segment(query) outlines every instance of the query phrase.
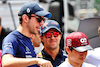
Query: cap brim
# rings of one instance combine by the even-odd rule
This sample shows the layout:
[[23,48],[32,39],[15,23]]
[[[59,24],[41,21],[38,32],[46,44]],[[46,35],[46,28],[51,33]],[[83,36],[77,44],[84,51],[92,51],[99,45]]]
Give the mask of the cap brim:
[[36,15],[40,16],[44,16],[48,18],[51,18],[52,14],[49,12],[43,11],[39,11],[35,13]]
[[72,48],[79,52],[83,52],[89,50],[93,50],[93,49],[90,45],[86,45],[86,46],[74,47]]
[[43,33],[44,33],[48,31],[49,29],[53,28],[59,31],[60,33],[61,31],[61,30],[54,26],[50,26],[52,27],[48,27],[47,29],[43,30],[42,34]]

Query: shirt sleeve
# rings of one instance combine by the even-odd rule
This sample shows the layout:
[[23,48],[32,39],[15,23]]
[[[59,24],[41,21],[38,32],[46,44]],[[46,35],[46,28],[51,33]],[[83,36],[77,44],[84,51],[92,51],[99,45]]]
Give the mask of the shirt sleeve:
[[5,54],[12,54],[14,57],[16,53],[18,47],[17,46],[16,38],[14,37],[6,37],[3,42],[2,47],[3,53],[2,51],[2,56]]

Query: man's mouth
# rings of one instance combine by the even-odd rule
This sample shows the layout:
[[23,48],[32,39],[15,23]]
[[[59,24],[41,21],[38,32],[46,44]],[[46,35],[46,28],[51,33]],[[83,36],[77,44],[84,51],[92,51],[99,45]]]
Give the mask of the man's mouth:
[[40,28],[41,27],[36,27],[39,32]]

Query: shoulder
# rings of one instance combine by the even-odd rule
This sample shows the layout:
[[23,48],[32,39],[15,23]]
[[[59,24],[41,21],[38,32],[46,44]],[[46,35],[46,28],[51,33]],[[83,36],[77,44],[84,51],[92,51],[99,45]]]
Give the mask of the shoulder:
[[16,35],[18,31],[14,31],[12,32],[5,37],[2,44],[3,46],[4,47],[10,45],[11,46],[12,45],[16,46],[17,42],[18,44],[17,36]]
[[59,67],[66,67],[64,66],[68,67],[65,65],[67,65],[65,61],[58,66]]
[[17,39],[18,35],[20,37],[21,34],[16,30],[14,31],[13,31],[4,38],[4,41],[15,41],[13,40]]
[[11,33],[7,35],[4,39],[4,42],[9,41],[14,41],[16,37],[15,36],[13,33],[15,32],[11,32]]
[[57,67],[72,67],[72,66],[67,60],[67,59]]

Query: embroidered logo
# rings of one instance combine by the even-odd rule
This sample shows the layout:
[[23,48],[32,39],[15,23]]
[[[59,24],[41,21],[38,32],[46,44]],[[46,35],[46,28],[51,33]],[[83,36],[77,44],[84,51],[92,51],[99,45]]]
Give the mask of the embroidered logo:
[[38,58],[42,58],[43,56],[41,52],[38,54],[37,55]]
[[67,46],[71,46],[72,44],[72,40],[71,39],[67,39]]
[[27,13],[30,13],[30,9],[28,7],[27,9]]
[[9,48],[13,48],[12,43],[10,42],[8,42],[4,44],[4,48],[7,50],[9,50]]
[[52,22],[51,23],[51,24],[58,25],[58,23]]
[[81,45],[86,45],[87,43],[87,39],[86,38],[82,38],[80,39]]
[[47,28],[48,23],[44,23],[43,27],[41,28],[44,29],[46,27]]
[[30,50],[26,45],[26,50],[25,55],[26,53],[26,58],[31,58],[33,57],[29,54],[31,54]]

